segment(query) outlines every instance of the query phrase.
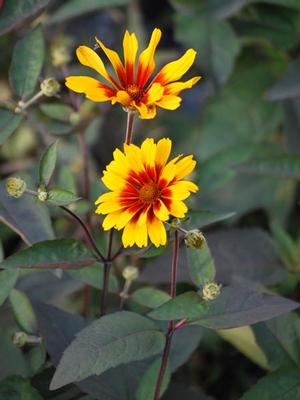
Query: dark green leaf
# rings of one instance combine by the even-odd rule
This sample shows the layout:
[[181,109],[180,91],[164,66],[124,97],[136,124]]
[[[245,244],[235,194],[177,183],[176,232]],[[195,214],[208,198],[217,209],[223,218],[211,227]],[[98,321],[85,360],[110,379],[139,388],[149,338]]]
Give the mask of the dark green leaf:
[[0,263],[0,268],[8,269],[17,268],[27,268],[50,269],[58,269],[56,268],[65,269],[80,268],[95,262],[95,258],[82,242],[71,239],[62,239],[58,240],[49,240],[37,243],[32,246],[18,252],[10,256]]
[[33,373],[34,374],[38,373],[44,365],[47,358],[47,352],[45,347],[43,343],[40,344],[33,347],[28,351],[27,355],[27,359],[31,369]]
[[235,215],[235,212],[227,213],[216,213],[211,211],[205,210],[193,211],[195,210],[190,210],[188,214],[188,220],[182,225],[192,228],[201,228],[230,218]]
[[296,246],[293,240],[289,234],[282,226],[279,222],[273,221],[270,226],[273,235],[276,241],[276,243],[281,259],[287,268],[291,270],[297,270],[299,260],[297,255]]
[[18,270],[12,270],[8,271],[1,271],[0,274],[0,306],[1,306],[8,296],[12,288],[14,287],[18,277]]
[[42,156],[39,167],[39,178],[40,184],[41,184],[47,187],[52,176],[55,168],[57,156],[57,141],[55,141],[55,142],[48,146]]
[[242,396],[241,400],[268,400],[272,399],[277,400],[298,400],[300,396],[300,377],[299,370],[292,367],[280,369],[267,375],[263,378],[246,393]]
[[62,206],[70,204],[80,200],[80,198],[68,191],[58,188],[53,188],[48,191],[48,196],[47,201],[53,205]]
[[70,115],[74,112],[72,108],[69,105],[52,103],[50,104],[42,104],[40,107],[41,111],[46,115],[51,118],[64,122],[69,122],[70,120]]
[[103,8],[123,5],[128,3],[128,0],[90,0],[87,2],[83,2],[80,0],[70,0],[66,2],[57,10],[56,10],[47,22],[51,24],[56,23],[60,23],[68,19],[80,16],[86,13],[94,12]]
[[99,375],[111,368],[134,361],[144,359],[161,351],[165,343],[164,335],[156,326],[153,322],[137,314],[124,311],[105,316],[94,322],[78,334],[76,338],[65,351],[54,376],[50,386],[53,390],[69,383],[83,379],[95,374]]
[[23,117],[21,114],[16,114],[11,111],[3,109],[0,109],[0,145],[2,145],[15,130],[16,130],[20,123]]
[[68,123],[64,122],[56,121],[52,120],[48,122],[47,123],[47,128],[48,130],[51,134],[59,136],[62,135],[62,136],[71,133],[72,129],[72,125]]
[[[147,369],[145,373],[142,377],[134,400],[146,400],[153,399],[154,397],[156,385],[161,364],[161,358],[159,358],[153,362],[151,366]],[[160,393],[163,394],[167,388],[171,378],[171,374],[170,370],[169,365],[167,365],[163,379],[161,385],[161,389]]]
[[208,307],[207,303],[195,292],[186,292],[166,302],[148,314],[149,317],[160,320],[171,320],[187,318],[191,319],[195,319],[204,314]]
[[31,196],[25,195],[18,199],[13,198],[7,194],[4,182],[0,182],[0,221],[7,225],[11,229],[14,231],[29,245],[33,243],[48,239],[52,239],[54,235],[52,228],[48,210],[46,206]]
[[198,287],[214,280],[216,274],[214,261],[212,256],[208,245],[206,241],[200,249],[194,249],[189,247],[188,246],[186,250],[187,254],[188,265],[192,281],[198,286]]
[[26,379],[19,376],[10,376],[0,383],[0,400],[43,400],[36,389],[30,385],[30,381]]
[[271,100],[280,100],[300,95],[300,58],[291,62],[286,72],[282,77],[267,93],[267,98]]
[[201,56],[201,66],[210,72],[220,84],[223,84],[229,77],[233,69],[236,58],[240,50],[240,46],[238,38],[228,22],[211,20],[204,16],[198,16],[177,14],[175,22],[176,24],[176,36],[177,40],[186,46],[195,48]]
[[256,160],[242,164],[236,167],[237,171],[248,174],[261,175],[271,176],[283,178],[291,178],[299,180],[300,178],[300,156],[296,155],[282,155],[266,159],[260,160]]
[[20,291],[16,289],[13,289],[10,294],[9,299],[16,319],[21,329],[25,331],[26,333],[33,334],[37,333],[37,323],[35,315],[33,309],[29,300],[25,293]]
[[232,286],[221,289],[221,293],[216,300],[209,302],[209,305],[201,317],[197,319],[196,323],[204,327],[215,329],[222,329],[254,324],[258,322],[265,321],[298,308],[300,304],[282,297],[254,291],[244,287]]
[[137,290],[133,292],[130,298],[139,304],[151,308],[156,308],[168,301],[171,297],[165,292],[159,289],[149,287],[145,287]]
[[16,95],[20,98],[31,96],[36,86],[43,65],[44,55],[44,40],[42,31],[40,27],[37,27],[18,42],[17,43],[14,48],[12,60],[9,73],[10,77],[10,81]]
[[0,35],[1,35],[13,29],[18,25],[24,22],[28,18],[36,16],[41,13],[50,1],[51,0],[11,0],[5,1],[2,11],[1,9],[0,22]]

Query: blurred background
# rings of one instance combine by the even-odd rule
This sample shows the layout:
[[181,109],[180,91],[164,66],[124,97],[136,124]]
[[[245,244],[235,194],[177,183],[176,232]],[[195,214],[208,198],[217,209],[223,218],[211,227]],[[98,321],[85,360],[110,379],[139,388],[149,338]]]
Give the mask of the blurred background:
[[[76,46],[84,45],[94,48],[96,35],[109,47],[121,52],[123,35],[126,29],[137,34],[141,50],[145,47],[154,28],[162,29],[162,38],[156,54],[156,68],[177,58],[188,48],[193,47],[197,52],[196,62],[185,78],[201,74],[202,79],[195,87],[184,92],[182,105],[176,112],[159,109],[157,118],[148,121],[135,119],[134,142],[140,144],[145,137],[170,137],[174,143],[173,153],[193,153],[199,164],[193,178],[200,186],[200,191],[191,201],[190,227],[208,225],[204,230],[216,262],[218,282],[226,284],[236,279],[246,279],[271,287],[284,296],[300,301],[299,179],[300,175],[300,0],[106,0],[30,1],[2,0],[0,4],[0,173],[3,179],[11,175],[23,176],[35,186],[37,161],[45,146],[59,138],[59,157],[55,180],[61,186],[82,196],[82,163],[79,153],[83,131],[89,155],[91,190],[90,202],[84,201],[74,207],[81,216],[94,207],[93,202],[103,189],[98,179],[102,170],[111,159],[111,153],[123,140],[127,116],[120,107],[104,103],[93,103],[77,95],[79,109],[73,109],[62,78],[67,75],[96,75],[79,64],[75,55]],[[266,366],[259,349],[253,347],[253,332],[240,330],[230,335],[206,332],[199,348],[175,375],[175,382],[204,390],[208,395],[221,400],[236,400],[265,373]],[[3,245],[3,256],[7,256],[27,244],[54,237],[80,236],[71,223],[66,223],[58,209],[49,209],[29,198],[21,202],[7,197],[2,183],[0,190],[0,238]],[[7,114],[7,110],[14,110],[20,97],[12,91],[11,74],[14,64],[27,59],[21,46],[15,46],[26,32],[41,24],[44,44],[33,50],[32,60],[40,65],[39,80],[52,76],[63,84],[58,98],[44,99],[29,109],[26,117]],[[18,282],[19,287],[34,298],[78,310],[82,300],[76,293],[88,279],[80,276],[58,278],[52,274],[26,273]],[[1,380],[12,373],[27,374],[21,351],[7,342],[14,328],[9,311],[5,309],[2,313],[0,349],[0,358],[12,360],[0,368]],[[164,283],[165,276],[160,269],[160,259],[150,259],[148,272],[142,278],[146,282]],[[97,231],[99,244],[106,241]],[[95,229],[100,226],[96,216]],[[281,364],[277,358],[272,366]],[[202,399],[197,393],[194,399]]]

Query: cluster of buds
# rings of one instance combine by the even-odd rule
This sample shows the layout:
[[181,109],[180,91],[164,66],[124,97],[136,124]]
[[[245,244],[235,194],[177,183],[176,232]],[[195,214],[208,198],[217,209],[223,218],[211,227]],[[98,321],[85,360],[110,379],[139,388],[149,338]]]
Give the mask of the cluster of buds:
[[6,190],[9,195],[13,197],[18,198],[22,196],[26,189],[26,182],[20,178],[18,177],[9,177],[6,181]]
[[214,282],[210,282],[210,283],[205,284],[202,289],[202,298],[206,301],[210,301],[215,299],[220,295],[221,291],[221,285]]
[[202,232],[201,231],[197,229],[193,229],[193,230],[188,231],[185,235],[184,239],[186,246],[190,247],[194,249],[198,249],[202,248],[206,241],[204,236]]

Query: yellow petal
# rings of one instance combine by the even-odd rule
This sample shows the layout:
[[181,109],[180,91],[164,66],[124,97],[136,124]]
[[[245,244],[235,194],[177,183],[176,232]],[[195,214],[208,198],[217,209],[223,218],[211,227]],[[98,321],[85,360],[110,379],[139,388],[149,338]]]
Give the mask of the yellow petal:
[[193,171],[196,165],[196,161],[194,160],[192,155],[191,155],[183,158],[176,163],[176,179],[179,180],[183,178],[189,174]]
[[182,90],[189,89],[198,82],[201,78],[200,76],[196,76],[196,77],[190,79],[190,80],[183,82],[174,82],[169,84],[165,86],[165,94],[172,95],[178,95]]
[[142,247],[147,246],[148,239],[147,234],[147,228],[146,224],[140,226],[135,222],[130,221],[126,226],[125,226],[122,237],[122,241],[125,248],[137,244],[138,247]]
[[156,164],[162,167],[164,167],[169,157],[171,151],[172,145],[172,144],[171,140],[167,138],[162,138],[164,139],[159,140],[157,144],[156,151]]
[[98,102],[107,101],[111,99],[111,98],[115,96],[115,92],[110,88],[104,84],[93,78],[86,76],[68,76],[65,83],[68,88],[78,93],[85,93],[86,97],[93,101]]
[[150,220],[148,218],[147,225],[147,226],[149,237],[152,243],[157,247],[161,245],[165,245],[166,243],[166,231],[163,222],[158,219],[158,218],[155,217]]
[[98,206],[95,212],[98,214],[106,214],[121,210],[125,206],[121,206],[119,202],[119,201],[107,201],[98,205]]
[[116,192],[107,192],[98,197],[99,198],[95,201],[95,205],[99,204],[100,203],[105,201],[109,201],[116,200],[118,197],[118,193]]
[[154,82],[159,82],[164,86],[169,83],[179,80],[190,68],[194,62],[196,55],[196,51],[192,49],[188,49],[182,57],[175,61],[169,63],[165,65],[157,75],[154,80]]
[[124,67],[117,52],[106,47],[101,41],[96,38],[95,38],[98,44],[104,52],[111,63],[119,79],[120,83],[125,87],[127,83],[126,79],[126,75]]
[[183,218],[188,210],[187,206],[181,201],[172,201],[170,205],[170,214],[177,218]]
[[98,73],[108,81],[112,83],[115,87],[117,85],[116,84],[112,77],[109,75],[105,67],[103,62],[96,52],[90,48],[86,46],[81,46],[77,48],[76,52],[79,62],[83,65],[91,68],[98,72]]
[[169,211],[163,202],[164,201],[159,200],[154,204],[153,209],[153,211],[156,217],[160,219],[162,221],[167,221],[169,218]]
[[120,211],[116,211],[118,212],[111,213],[107,215],[106,216],[103,221],[102,226],[105,231],[110,229],[114,227],[115,226],[117,222],[120,217],[121,213]]
[[182,100],[180,97],[173,95],[164,95],[160,100],[156,102],[156,105],[162,108],[170,110],[174,110],[178,108],[179,107]]
[[135,214],[135,212],[131,212],[128,210],[124,209],[119,216],[118,220],[115,225],[116,229],[118,229],[119,230],[124,228],[129,222],[133,217]]
[[134,103],[135,108],[139,111],[140,117],[142,119],[153,119],[156,115],[157,109],[155,105],[148,106],[143,103],[141,103],[138,105]]
[[151,138],[146,138],[148,139],[144,140],[141,146],[141,150],[142,162],[146,165],[154,168],[155,166],[156,146],[153,139]]
[[142,102],[149,105],[153,104],[162,98],[164,92],[164,88],[159,83],[155,83],[151,85],[148,91],[144,97],[143,96]]
[[126,91],[122,90],[120,91],[118,91],[115,98],[115,101],[123,105],[124,106],[129,106],[131,102],[132,101],[130,96]]
[[163,197],[179,200],[183,200],[189,197],[191,192],[196,192],[198,189],[197,185],[189,181],[180,181],[168,186],[166,190],[171,192],[170,194],[165,195],[163,190]]
[[102,181],[106,187],[110,190],[115,191],[119,191],[123,189],[126,184],[126,182],[124,179],[117,175],[111,172],[105,171],[103,173]]
[[144,87],[155,67],[154,55],[156,50],[156,48],[159,42],[161,37],[161,33],[160,29],[155,28],[152,33],[150,41],[148,46],[140,55],[138,64],[137,83],[138,87]]
[[138,42],[135,34],[134,33],[130,34],[126,31],[124,36],[123,43],[124,59],[127,78],[127,84],[133,84],[134,82],[134,70],[136,55],[138,48]]

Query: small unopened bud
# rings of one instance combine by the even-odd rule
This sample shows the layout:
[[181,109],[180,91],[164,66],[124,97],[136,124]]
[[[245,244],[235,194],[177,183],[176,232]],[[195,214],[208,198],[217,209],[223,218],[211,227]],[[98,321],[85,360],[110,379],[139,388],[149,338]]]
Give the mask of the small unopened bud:
[[60,85],[56,79],[54,78],[48,78],[44,80],[43,80],[41,84],[40,85],[41,92],[46,96],[49,97],[55,96],[58,92],[60,89]]
[[204,236],[201,231],[197,230],[199,229],[195,229],[187,232],[184,238],[185,244],[189,247],[196,249],[200,249],[205,243],[206,241]]
[[175,218],[170,221],[170,226],[175,229],[178,229],[181,225],[181,220],[179,218]]
[[79,113],[75,112],[74,112],[70,114],[69,118],[69,122],[73,125],[77,125],[80,121],[81,117]]
[[126,281],[133,281],[137,279],[139,275],[139,272],[137,267],[133,266],[128,266],[126,267],[125,267],[122,273],[123,277]]
[[44,190],[45,189],[39,188],[37,194],[37,198],[42,202],[46,201],[48,197],[48,193]]
[[42,339],[41,337],[37,336],[29,335],[25,332],[16,332],[13,336],[12,340],[14,345],[21,347],[25,346],[27,344],[37,344],[41,343]]
[[16,198],[18,198],[22,196],[26,189],[26,182],[20,178],[16,177],[9,177],[6,181],[6,190],[8,194]]
[[219,285],[213,282],[205,284],[202,290],[202,298],[207,301],[213,300],[217,298],[220,294],[221,290],[221,285]]

